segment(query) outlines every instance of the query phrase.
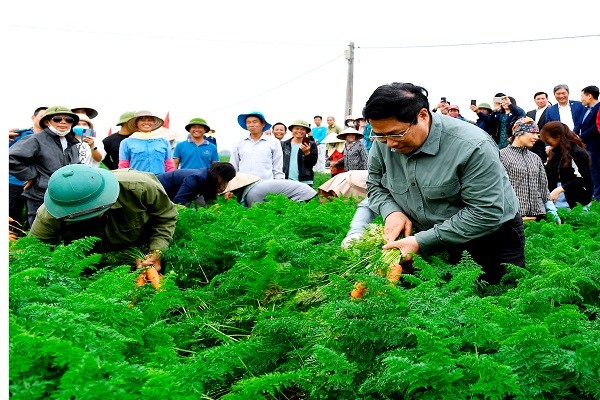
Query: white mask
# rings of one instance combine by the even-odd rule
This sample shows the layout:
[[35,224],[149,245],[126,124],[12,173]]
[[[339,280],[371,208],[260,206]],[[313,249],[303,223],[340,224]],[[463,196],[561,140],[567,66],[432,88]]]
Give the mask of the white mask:
[[52,125],[48,125],[49,130],[58,135],[59,137],[63,137],[67,135],[70,131],[70,129],[65,130],[67,131],[62,132],[57,129],[53,126]]

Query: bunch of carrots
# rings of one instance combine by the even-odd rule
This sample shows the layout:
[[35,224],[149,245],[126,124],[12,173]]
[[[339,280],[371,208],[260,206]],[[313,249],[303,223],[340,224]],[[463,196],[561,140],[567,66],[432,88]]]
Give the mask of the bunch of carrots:
[[135,260],[135,265],[137,270],[141,270],[136,279],[135,282],[136,285],[142,287],[149,281],[155,289],[158,290],[161,286],[160,280],[162,279],[162,275],[159,272],[154,265],[143,265],[143,262],[147,257],[141,250],[137,249],[133,249],[129,251]]
[[141,267],[145,269],[141,272],[140,272],[135,282],[137,286],[144,286],[149,281],[157,291],[161,286],[160,282],[162,275],[158,272],[154,266],[150,266],[148,267]]
[[[377,266],[381,265],[381,268],[375,268],[375,273],[382,276],[385,274],[388,281],[393,285],[397,285],[402,274],[402,267],[401,263],[403,259],[403,255],[399,249],[390,249],[388,250],[383,250],[380,257],[375,261],[375,265]],[[368,229],[368,233],[362,237],[367,246],[380,247],[383,243],[383,227],[379,225],[371,225]],[[367,290],[366,284],[363,280],[355,283],[354,287],[350,293],[352,299],[359,299],[363,297]]]

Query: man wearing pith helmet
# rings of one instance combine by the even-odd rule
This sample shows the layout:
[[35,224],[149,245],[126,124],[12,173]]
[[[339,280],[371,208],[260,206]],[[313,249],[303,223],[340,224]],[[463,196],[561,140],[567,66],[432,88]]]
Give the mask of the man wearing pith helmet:
[[238,173],[241,172],[252,174],[266,180],[273,179],[284,179],[283,166],[283,155],[280,142],[272,136],[264,133],[272,127],[266,120],[264,115],[256,110],[246,114],[240,114],[238,117],[238,124],[244,129],[248,131],[233,147],[230,161]]
[[141,266],[155,266],[159,271],[162,252],[171,242],[176,226],[177,209],[154,174],[130,169],[121,169],[110,171],[81,164],[61,167],[50,177],[43,204],[40,208],[29,234],[49,243],[67,243],[88,236],[101,237],[100,250],[118,250],[132,245],[149,250]]
[[302,182],[312,186],[314,182],[314,176],[313,167],[316,165],[318,156],[318,148],[313,138],[309,136],[311,129],[307,121],[303,120],[296,120],[288,127],[292,134],[292,138],[281,142],[283,154],[283,169],[286,179]]
[[36,217],[36,212],[43,202],[48,181],[53,172],[63,166],[79,162],[79,151],[77,146],[79,142],[75,137],[72,128],[78,124],[79,117],[68,108],[63,106],[55,106],[47,108],[39,122],[43,131],[20,140],[9,148],[9,173],[18,179],[26,182],[24,188],[23,196],[27,198],[28,222],[30,227]]
[[203,118],[192,118],[185,127],[189,134],[186,140],[178,143],[174,149],[173,158],[175,169],[209,169],[211,164],[219,161],[219,157],[216,146],[206,139],[204,135],[210,131],[210,127]]

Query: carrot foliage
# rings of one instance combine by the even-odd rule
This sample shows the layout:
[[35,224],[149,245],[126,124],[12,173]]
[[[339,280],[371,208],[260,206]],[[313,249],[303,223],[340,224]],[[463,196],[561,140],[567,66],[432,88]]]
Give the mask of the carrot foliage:
[[[126,256],[93,254],[95,238],[86,238],[65,246],[50,247],[28,236],[13,243],[9,251],[10,394],[16,399],[84,398],[89,399],[493,399],[587,399],[600,398],[600,204],[594,203],[588,213],[580,208],[560,211],[563,226],[544,221],[526,223],[526,269],[512,266],[501,285],[488,286],[478,280],[481,270],[466,253],[458,265],[447,264],[443,253],[415,258],[412,271],[403,271],[398,283],[390,283],[381,269],[388,260],[381,252],[381,239],[373,235],[342,251],[340,247],[357,204],[352,200],[336,199],[330,202],[295,203],[273,195],[268,201],[246,209],[233,202],[221,202],[207,209],[181,209],[173,245],[164,253],[165,267],[160,291],[135,285],[136,274]],[[359,280],[368,288],[362,297],[354,300],[349,293]]]

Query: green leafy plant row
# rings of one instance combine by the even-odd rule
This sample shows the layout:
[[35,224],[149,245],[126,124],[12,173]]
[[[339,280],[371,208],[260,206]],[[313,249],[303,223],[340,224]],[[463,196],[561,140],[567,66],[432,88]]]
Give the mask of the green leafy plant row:
[[[560,210],[563,226],[544,221],[526,223],[526,268],[512,267],[501,285],[488,286],[479,281],[480,269],[466,254],[458,266],[446,264],[444,253],[415,258],[414,271],[403,273],[398,284],[390,283],[380,269],[385,266],[379,238],[366,239],[346,250],[339,248],[357,204],[351,199],[297,203],[272,195],[268,201],[246,209],[233,202],[221,202],[207,209],[181,209],[173,245],[165,253],[165,274],[160,290],[134,284],[133,260],[127,252],[100,255],[91,252],[96,238],[86,238],[65,246],[51,247],[29,237],[20,239],[9,248],[10,330],[9,364],[10,396],[16,399],[484,399],[600,399],[600,204],[594,203],[589,212]],[[367,290],[359,300],[349,295],[356,282],[363,282]]]

